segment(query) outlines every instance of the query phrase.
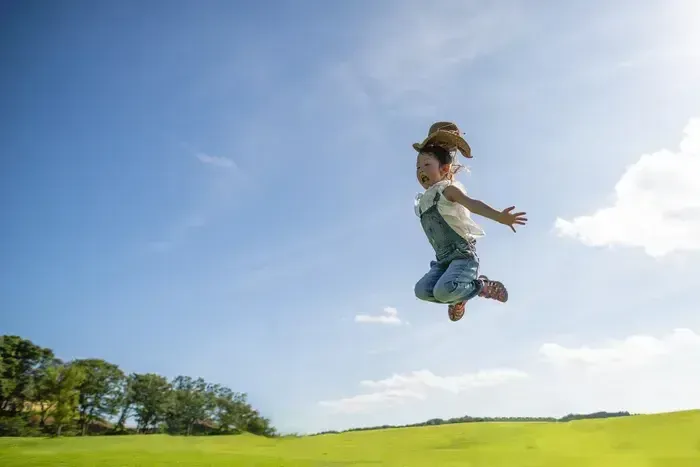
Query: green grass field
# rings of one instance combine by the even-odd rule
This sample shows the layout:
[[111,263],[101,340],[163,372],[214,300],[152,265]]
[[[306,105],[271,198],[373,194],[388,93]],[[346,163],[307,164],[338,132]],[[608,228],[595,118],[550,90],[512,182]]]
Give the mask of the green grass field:
[[506,467],[548,466],[555,467],[640,467],[645,466],[700,467],[700,410],[676,413],[560,423],[477,423],[350,433],[301,438],[266,439],[249,435],[213,437],[171,437],[162,435],[49,439],[11,438],[0,439],[0,467],[31,466],[130,466],[244,466],[335,467],[344,466],[449,467],[453,466]]

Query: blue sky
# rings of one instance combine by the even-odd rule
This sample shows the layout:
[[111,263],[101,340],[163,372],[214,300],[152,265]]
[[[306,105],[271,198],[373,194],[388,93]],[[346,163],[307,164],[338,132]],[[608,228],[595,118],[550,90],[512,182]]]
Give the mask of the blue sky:
[[[700,197],[692,176],[700,158],[700,130],[689,121],[700,116],[698,6],[693,0],[628,2],[368,2],[177,3],[2,2],[0,18],[0,136],[3,142],[0,177],[3,241],[0,245],[0,332],[23,335],[67,358],[102,357],[129,371],[198,376],[241,390],[284,431],[312,431],[463,415],[554,415],[598,409],[652,411],[700,407],[696,352],[700,352],[700,319],[692,290],[700,273]],[[472,145],[471,173],[459,176],[470,194],[500,209],[513,204],[529,213],[530,225],[516,233],[482,219],[487,236],[479,245],[483,272],[508,284],[511,299],[507,305],[474,301],[461,322],[449,323],[444,307],[418,302],[412,285],[427,270],[432,252],[413,213],[415,153],[411,147],[435,120],[456,120]],[[356,316],[385,314],[385,322],[358,322]]]

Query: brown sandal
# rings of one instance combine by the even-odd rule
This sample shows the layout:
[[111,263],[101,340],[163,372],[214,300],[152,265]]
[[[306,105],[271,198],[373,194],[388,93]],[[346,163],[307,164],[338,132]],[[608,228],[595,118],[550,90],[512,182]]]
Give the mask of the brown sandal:
[[465,312],[466,305],[467,301],[454,304],[448,306],[448,315],[450,320],[454,322],[458,321],[464,316]]
[[479,294],[479,296],[484,298],[493,299],[503,303],[507,302],[508,298],[508,292],[504,284],[498,281],[493,281],[488,279],[488,277],[481,275],[483,276],[479,276],[479,280],[481,280],[483,284],[483,288]]

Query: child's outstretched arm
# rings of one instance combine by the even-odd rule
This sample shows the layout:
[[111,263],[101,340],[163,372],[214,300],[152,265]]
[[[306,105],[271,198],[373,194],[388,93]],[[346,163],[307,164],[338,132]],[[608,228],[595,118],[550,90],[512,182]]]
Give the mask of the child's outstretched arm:
[[516,232],[514,225],[525,225],[528,219],[525,217],[526,213],[524,212],[511,213],[515,208],[514,206],[507,208],[502,211],[498,211],[481,201],[470,198],[462,191],[458,188],[454,186],[449,186],[444,189],[443,193],[448,200],[452,202],[456,202],[462,205],[473,213],[490,219],[494,221],[510,227],[513,232]]

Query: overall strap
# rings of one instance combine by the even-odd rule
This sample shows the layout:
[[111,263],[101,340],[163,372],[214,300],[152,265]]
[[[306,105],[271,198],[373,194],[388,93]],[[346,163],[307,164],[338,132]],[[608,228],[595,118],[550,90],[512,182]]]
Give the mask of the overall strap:
[[[437,191],[433,199],[432,206],[430,207],[436,206],[438,206],[437,205],[441,198],[441,192]],[[417,199],[416,208],[416,214],[420,217],[425,212],[420,209],[420,199],[423,197],[421,196]]]

